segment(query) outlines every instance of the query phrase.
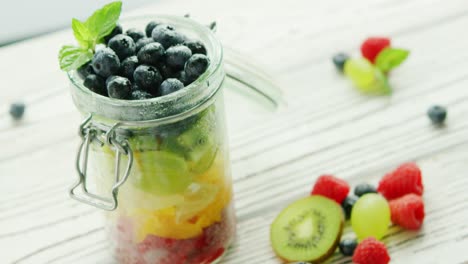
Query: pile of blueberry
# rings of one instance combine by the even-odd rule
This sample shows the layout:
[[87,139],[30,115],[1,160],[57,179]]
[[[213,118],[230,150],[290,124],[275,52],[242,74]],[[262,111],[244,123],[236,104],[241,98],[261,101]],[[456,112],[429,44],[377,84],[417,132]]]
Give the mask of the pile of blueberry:
[[205,72],[210,63],[205,46],[200,41],[190,40],[171,26],[152,21],[148,23],[144,32],[137,29],[128,29],[124,34],[121,26],[117,25],[111,33],[105,39],[107,45],[97,49],[92,61],[82,66],[78,71],[84,79],[84,85],[92,91],[102,95],[117,99],[136,100],[147,99],[166,95],[178,91],[194,81]]

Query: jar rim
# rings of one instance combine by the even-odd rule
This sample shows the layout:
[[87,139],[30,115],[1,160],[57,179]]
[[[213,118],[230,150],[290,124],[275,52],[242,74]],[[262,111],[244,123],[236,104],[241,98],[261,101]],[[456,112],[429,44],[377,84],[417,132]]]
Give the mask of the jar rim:
[[172,25],[177,29],[183,28],[188,31],[197,35],[197,39],[203,42],[208,52],[210,63],[206,71],[196,80],[179,91],[163,96],[141,100],[124,100],[111,98],[97,94],[83,85],[83,80],[76,70],[67,72],[72,88],[72,97],[77,107],[83,112],[118,121],[157,121],[162,118],[166,120],[177,116],[184,115],[202,105],[212,97],[220,88],[224,78],[223,61],[223,50],[220,42],[209,28],[187,17],[182,17],[171,15],[139,15],[137,16],[129,16],[121,19],[122,24],[129,23],[148,22],[153,20],[162,22],[166,24]]

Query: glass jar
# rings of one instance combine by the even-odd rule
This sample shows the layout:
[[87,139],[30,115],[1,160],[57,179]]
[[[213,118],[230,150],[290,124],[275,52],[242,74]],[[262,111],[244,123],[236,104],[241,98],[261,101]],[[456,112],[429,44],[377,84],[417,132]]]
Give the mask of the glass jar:
[[[168,16],[157,16],[156,20],[170,25],[191,38],[201,40],[205,45],[211,62],[207,71],[194,82],[178,92],[162,97],[144,100],[132,101],[111,99],[92,92],[82,85],[82,80],[76,71],[70,72],[71,92],[75,104],[86,119],[80,127],[80,134],[83,140],[76,159],[79,180],[70,191],[72,198],[108,211],[106,215],[106,225],[113,255],[119,263],[211,263],[217,261],[225,252],[235,235],[235,216],[233,206],[233,194],[226,135],[223,93],[225,74],[223,67],[223,55],[221,45],[209,29],[187,18]],[[122,24],[126,28],[143,28],[149,19],[125,19]]]

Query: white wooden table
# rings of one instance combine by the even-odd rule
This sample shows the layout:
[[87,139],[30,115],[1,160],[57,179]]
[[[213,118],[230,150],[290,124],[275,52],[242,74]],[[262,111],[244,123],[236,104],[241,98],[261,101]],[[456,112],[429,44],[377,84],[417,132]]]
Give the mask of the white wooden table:
[[[177,14],[191,13],[193,17],[207,23],[215,19],[219,24],[218,34],[224,44],[243,53],[265,66],[282,85],[287,106],[274,114],[262,113],[241,120],[235,118],[243,107],[229,107],[230,142],[238,223],[238,238],[223,263],[279,263],[269,245],[268,228],[275,215],[290,202],[308,193],[316,177],[323,173],[333,173],[355,184],[361,182],[375,183],[386,172],[405,161],[415,161],[422,167],[425,186],[426,218],[423,230],[409,233],[393,226],[385,240],[394,263],[468,263],[468,17],[468,2],[464,0],[403,0],[253,1],[249,0],[225,1],[206,0],[202,1],[161,0],[132,14],[164,13]],[[0,74],[1,78],[0,115],[0,263],[100,263],[111,263],[107,254],[103,227],[99,211],[71,200],[67,195],[67,188],[76,178],[73,163],[78,140],[76,131],[80,118],[70,99],[65,75],[57,69],[57,51],[61,45],[73,41],[71,31],[63,31],[0,49]],[[390,81],[395,93],[388,97],[368,97],[357,93],[348,81],[334,70],[329,58],[338,51],[357,53],[360,42],[369,35],[387,35],[392,37],[394,45],[411,49],[409,60],[391,74]],[[435,128],[424,115],[428,107],[436,103],[448,106],[448,118],[445,128]],[[24,100],[28,106],[24,119],[18,123],[12,122],[7,112],[9,103],[17,99]],[[351,263],[336,253],[329,263]]]

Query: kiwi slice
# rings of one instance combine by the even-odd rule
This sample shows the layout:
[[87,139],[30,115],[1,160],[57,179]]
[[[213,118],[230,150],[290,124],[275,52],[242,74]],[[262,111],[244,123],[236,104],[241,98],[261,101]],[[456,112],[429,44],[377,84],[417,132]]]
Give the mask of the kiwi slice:
[[308,261],[314,263],[318,263],[329,257],[335,251],[340,239],[344,222],[344,216],[341,207],[337,203],[332,200],[321,196],[316,195],[301,199],[291,204],[280,213],[271,225],[270,238],[272,246],[276,254],[281,258],[287,261]]
[[161,151],[147,151],[145,152],[135,152],[134,157],[138,172],[134,178],[135,185],[144,191],[158,195],[167,195],[181,193],[188,187],[193,180],[185,159],[173,153]]

